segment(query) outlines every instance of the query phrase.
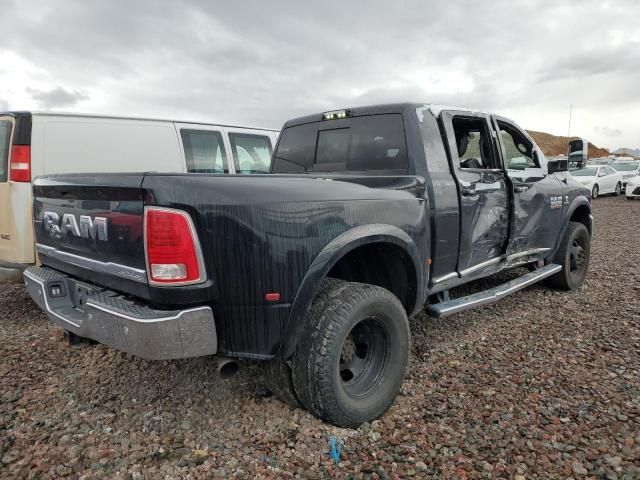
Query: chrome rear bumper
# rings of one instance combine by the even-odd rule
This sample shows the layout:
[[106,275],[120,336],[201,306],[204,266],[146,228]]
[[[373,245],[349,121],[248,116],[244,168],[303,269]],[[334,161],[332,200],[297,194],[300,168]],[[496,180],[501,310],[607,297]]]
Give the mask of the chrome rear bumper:
[[52,322],[81,337],[89,338],[123,351],[151,360],[172,359],[212,355],[217,352],[217,334],[212,309],[206,306],[183,310],[164,311],[156,309],[115,292],[84,283],[57,271],[46,267],[29,267],[24,273],[25,284],[33,300],[45,311]]

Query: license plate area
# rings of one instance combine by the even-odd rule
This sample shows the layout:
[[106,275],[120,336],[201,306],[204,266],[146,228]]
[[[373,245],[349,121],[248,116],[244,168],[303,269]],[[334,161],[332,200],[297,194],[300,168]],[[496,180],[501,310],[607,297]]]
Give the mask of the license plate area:
[[79,310],[84,311],[84,307],[89,297],[96,293],[100,291],[99,289],[90,285],[79,282],[75,281],[77,282],[73,282],[72,289],[72,294],[74,307]]

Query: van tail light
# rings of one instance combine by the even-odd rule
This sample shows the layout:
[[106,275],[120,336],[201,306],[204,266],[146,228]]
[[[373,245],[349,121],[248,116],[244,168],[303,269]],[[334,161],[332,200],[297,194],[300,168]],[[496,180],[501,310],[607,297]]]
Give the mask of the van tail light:
[[27,145],[15,145],[11,147],[10,168],[10,180],[14,182],[31,182],[31,147]]
[[150,284],[161,285],[184,285],[202,283],[207,279],[201,250],[195,227],[189,214],[184,211],[154,207],[146,207],[144,217],[145,244],[147,268]]

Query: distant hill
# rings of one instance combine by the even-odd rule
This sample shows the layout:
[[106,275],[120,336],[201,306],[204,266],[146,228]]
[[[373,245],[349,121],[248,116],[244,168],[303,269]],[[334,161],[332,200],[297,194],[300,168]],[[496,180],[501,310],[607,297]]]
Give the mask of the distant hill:
[[636,148],[620,148],[610,153],[617,155],[633,156],[636,157],[640,156],[640,149]]
[[[541,149],[546,156],[567,155],[569,137],[552,135],[548,133],[533,131],[527,131]],[[588,154],[590,158],[607,157],[610,153],[608,149],[598,147],[589,142],[589,149]],[[574,139],[579,137],[570,137]]]

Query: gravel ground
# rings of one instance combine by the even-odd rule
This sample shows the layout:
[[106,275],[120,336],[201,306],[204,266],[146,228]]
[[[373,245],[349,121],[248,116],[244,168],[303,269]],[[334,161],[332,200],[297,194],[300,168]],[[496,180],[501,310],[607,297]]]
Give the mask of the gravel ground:
[[[437,321],[420,316],[412,321],[413,336],[412,361],[402,393],[385,417],[353,431],[327,426],[304,411],[292,409],[272,398],[261,398],[255,394],[261,387],[258,367],[246,364],[237,376],[228,380],[217,379],[215,364],[207,358],[152,363],[99,346],[68,349],[59,329],[48,326],[45,316],[32,304],[22,286],[0,286],[0,477],[5,478],[307,478],[546,478],[640,479],[640,202],[629,202],[620,197],[595,200],[596,231],[589,277],[581,292],[563,293],[537,285],[494,305]],[[328,455],[330,435],[344,443],[337,465]]]

